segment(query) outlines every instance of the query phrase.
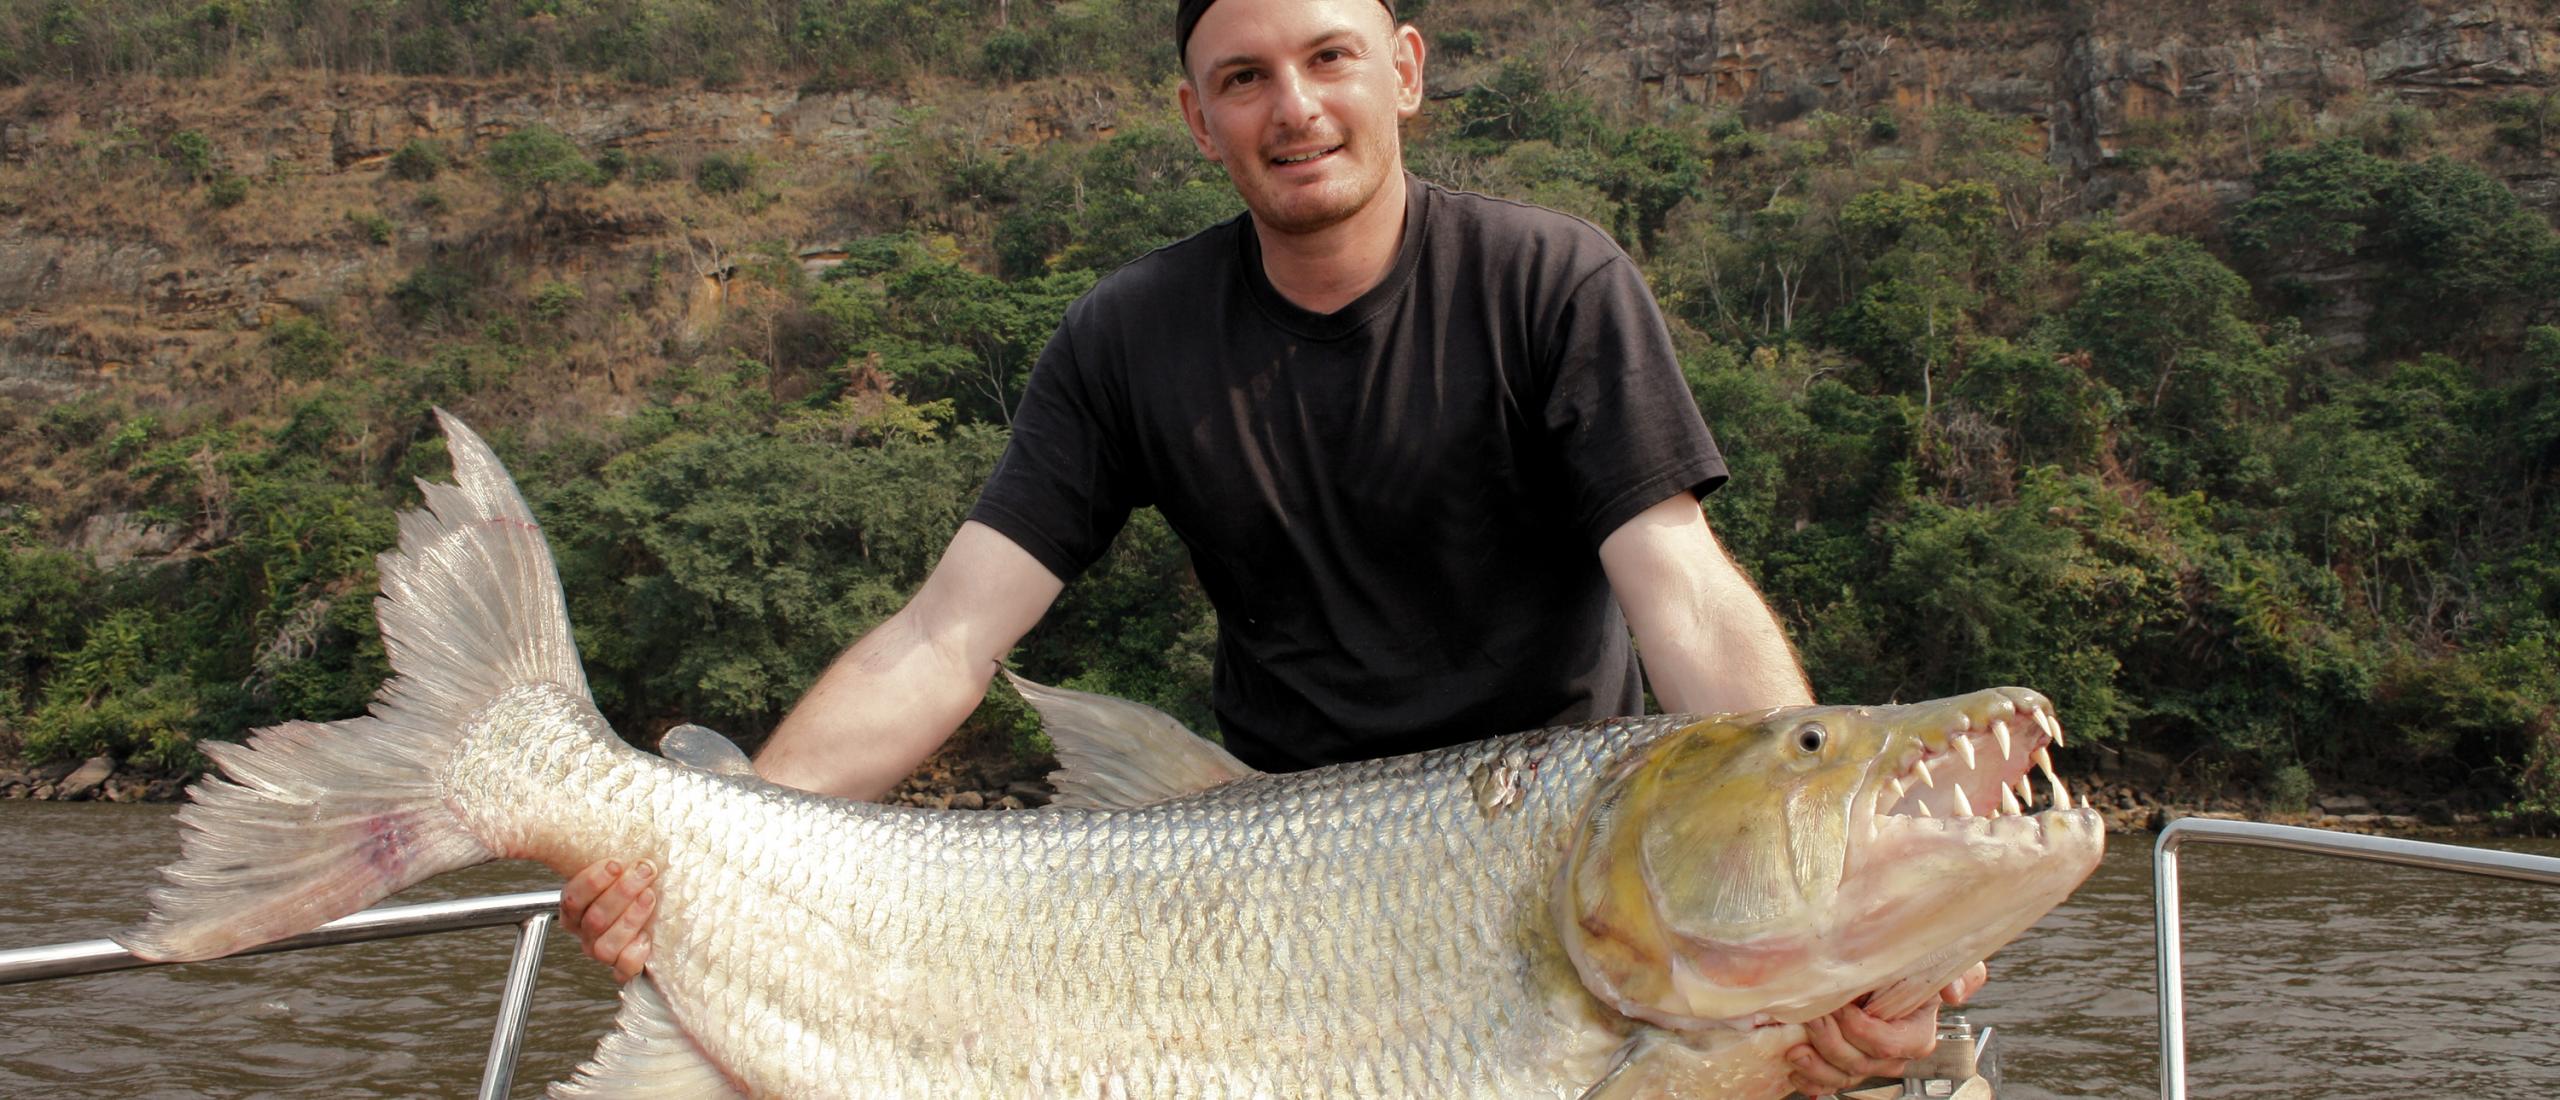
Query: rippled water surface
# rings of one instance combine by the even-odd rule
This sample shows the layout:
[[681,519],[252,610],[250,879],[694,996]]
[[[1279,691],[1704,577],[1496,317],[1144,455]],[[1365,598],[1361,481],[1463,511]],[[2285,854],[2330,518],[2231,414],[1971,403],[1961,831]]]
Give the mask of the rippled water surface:
[[[2190,847],[2181,858],[2186,900],[2190,1092],[2204,1098],[2321,1096],[2325,1100],[2406,1100],[2411,1097],[2541,1098],[2560,1091],[2560,890],[2233,847]],[[468,1097],[476,1086],[514,932],[485,930],[0,988],[0,1096]],[[2148,838],[2117,837],[2106,863],[2078,895],[2001,955],[1973,1018],[2000,1027],[2011,1100],[2157,1095]],[[155,868],[176,855],[171,807],[0,802],[0,948],[98,937],[136,918]],[[534,1095],[585,1057],[611,1020],[612,983],[556,934],[548,952],[515,1094]],[[541,867],[509,863],[443,877],[403,895],[410,901],[556,886]],[[2560,856],[2560,844],[2527,841],[2518,848]]]

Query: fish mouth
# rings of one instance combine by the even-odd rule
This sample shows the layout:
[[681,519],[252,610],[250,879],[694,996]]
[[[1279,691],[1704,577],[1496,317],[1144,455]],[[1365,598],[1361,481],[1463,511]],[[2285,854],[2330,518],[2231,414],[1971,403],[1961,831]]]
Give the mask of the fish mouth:
[[[1930,1003],[1939,988],[2023,930],[2058,902],[2096,866],[2104,850],[2104,825],[2096,810],[2078,804],[2052,766],[2050,750],[2063,744],[2063,729],[2048,699],[2030,690],[2011,686],[1921,705],[1918,713],[1897,716],[1896,728],[1852,802],[1850,836],[1856,838],[1844,863],[1839,904],[1861,916],[1830,945],[1844,959],[1867,959],[1878,980],[1868,1001],[1869,1011],[1894,1019]],[[1946,933],[1936,948],[1915,952],[1904,934],[1924,925]]]
[[[2031,826],[2040,835],[2056,813],[2090,812],[2076,806],[2066,785],[2053,768],[2049,750],[2064,744],[2064,732],[2049,700],[2033,690],[2010,687],[1974,693],[1935,704],[1945,712],[1906,724],[1895,740],[1903,742],[1881,754],[1856,803],[1867,841],[1878,840],[1886,830],[1934,832],[1951,836],[2020,835]],[[2036,775],[2042,776],[2046,793],[2040,800]]]

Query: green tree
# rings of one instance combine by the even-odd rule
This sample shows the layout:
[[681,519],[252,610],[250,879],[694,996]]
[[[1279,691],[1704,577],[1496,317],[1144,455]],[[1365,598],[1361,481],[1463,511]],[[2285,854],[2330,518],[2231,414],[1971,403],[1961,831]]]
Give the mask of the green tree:
[[2065,346],[2088,354],[2094,375],[2118,395],[2132,436],[2129,456],[2145,474],[2176,488],[2241,486],[2263,475],[2263,459],[2253,427],[2273,412],[2283,393],[2282,369],[2297,353],[2289,342],[2267,340],[2242,316],[2248,302],[2248,284],[2193,240],[2108,232],[2090,239],[2074,270],[2082,280],[2081,294],[2060,319]]
[[535,219],[547,218],[556,197],[571,186],[590,186],[603,182],[601,173],[568,138],[552,128],[536,124],[519,129],[493,142],[484,159],[489,171],[512,196],[533,195],[536,201]]

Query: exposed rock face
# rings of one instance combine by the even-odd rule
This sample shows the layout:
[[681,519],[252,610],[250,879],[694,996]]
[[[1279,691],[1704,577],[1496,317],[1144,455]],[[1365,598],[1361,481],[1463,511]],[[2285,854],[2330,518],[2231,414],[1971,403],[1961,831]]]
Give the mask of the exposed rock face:
[[2461,94],[2551,86],[2560,82],[2560,10],[2548,5],[2414,6],[2387,26],[2354,27],[2328,22],[2313,12],[2289,12],[2262,29],[2180,26],[2147,5],[2112,4],[2068,15],[1969,27],[1960,41],[1808,26],[1785,4],[1752,0],[1636,0],[1611,5],[1625,71],[1660,95],[1733,106],[1755,124],[1783,122],[1819,109],[1853,114],[1878,106],[1910,107],[1954,103],[2043,122],[2054,163],[2082,172],[2116,155],[2127,132],[2150,120],[2202,114],[2215,121],[2238,120],[2281,100],[2308,102],[2314,109],[2336,97],[2380,92],[2423,103]]
[[92,515],[84,519],[73,535],[71,549],[89,559],[100,568],[111,568],[138,560],[164,559],[181,548],[186,539],[186,532],[174,526],[149,522],[136,513],[109,513]]

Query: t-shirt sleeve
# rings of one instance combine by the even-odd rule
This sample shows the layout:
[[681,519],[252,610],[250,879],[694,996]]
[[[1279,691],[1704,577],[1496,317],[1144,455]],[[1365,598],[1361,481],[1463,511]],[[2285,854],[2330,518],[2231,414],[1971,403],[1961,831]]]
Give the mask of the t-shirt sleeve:
[[1116,406],[1088,365],[1079,361],[1068,326],[1062,324],[1037,359],[1013,422],[1009,443],[967,518],[987,525],[1020,545],[1063,581],[1071,581],[1099,559],[1125,522],[1135,502],[1131,482],[1113,441],[1127,437],[1116,422]]
[[1576,524],[1594,547],[1635,515],[1685,489],[1702,498],[1726,481],[1727,468],[1679,369],[1667,327],[1633,263],[1620,254],[1584,278],[1564,302],[1544,351],[1553,371],[1544,406],[1544,423],[1562,464]]

